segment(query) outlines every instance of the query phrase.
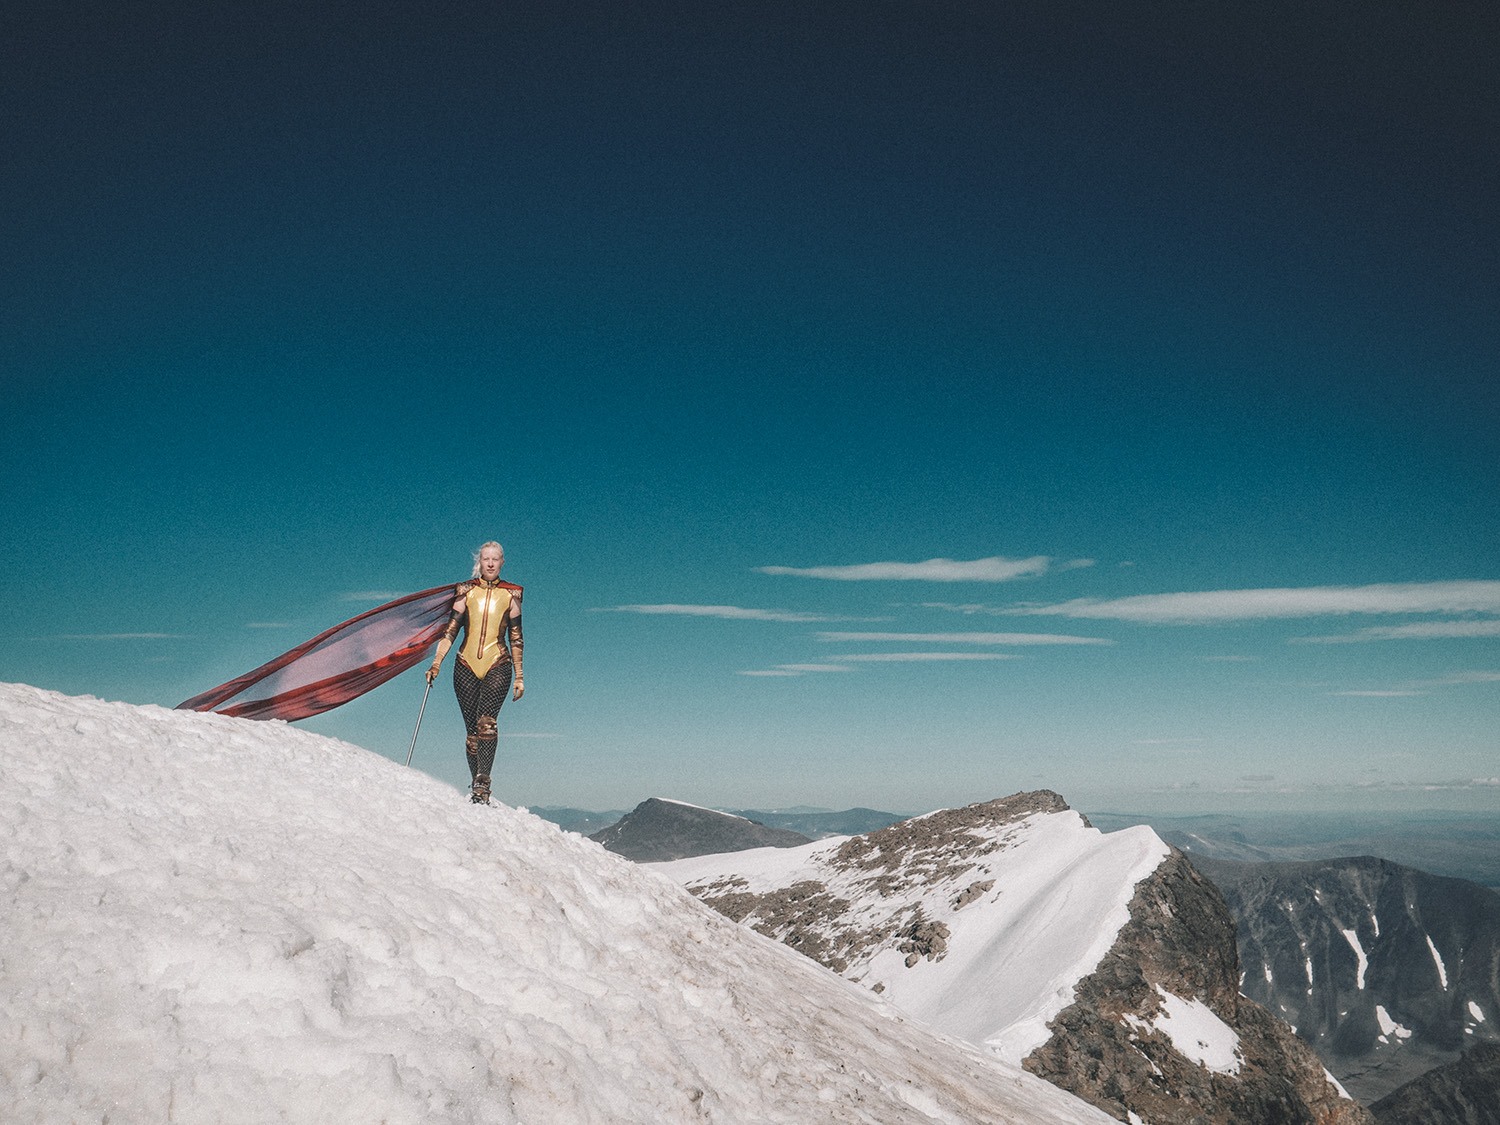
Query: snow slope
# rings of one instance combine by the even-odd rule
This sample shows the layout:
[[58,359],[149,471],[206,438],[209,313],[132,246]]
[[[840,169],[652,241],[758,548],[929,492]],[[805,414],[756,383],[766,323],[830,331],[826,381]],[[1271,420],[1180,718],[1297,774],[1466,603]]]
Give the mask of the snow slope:
[[1110,1118],[1036,1078],[904,1018],[897,1008],[700,905],[672,882],[519,810],[474,807],[450,787],[355,747],[283,725],[73,698],[21,685],[0,685],[0,909],[0,1120],[7,1122],[468,1122],[585,1123],[1104,1122]]
[[[1050,1037],[1045,1024],[1073,1001],[1075,985],[1097,967],[1128,920],[1133,888],[1166,858],[1170,849],[1146,826],[1105,834],[1090,827],[1072,810],[1006,817],[995,804],[933,814],[866,837],[837,838],[795,848],[703,856],[651,866],[713,901],[727,895],[758,895],[791,887],[847,906],[828,911],[821,936],[829,943],[852,942],[842,974],[880,992],[904,1012],[1017,1063]],[[921,933],[940,933],[942,948],[926,948],[907,939]],[[874,855],[847,847],[851,842],[881,841]],[[862,934],[876,937],[861,947]],[[748,920],[764,917],[761,907]]]

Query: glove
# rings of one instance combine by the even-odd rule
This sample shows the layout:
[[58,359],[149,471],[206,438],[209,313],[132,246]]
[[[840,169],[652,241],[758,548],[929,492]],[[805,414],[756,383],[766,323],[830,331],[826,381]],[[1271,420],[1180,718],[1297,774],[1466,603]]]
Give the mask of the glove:
[[425,675],[428,685],[432,684],[438,675],[443,661],[452,644],[452,639],[446,635],[438,641],[436,653],[433,661]]

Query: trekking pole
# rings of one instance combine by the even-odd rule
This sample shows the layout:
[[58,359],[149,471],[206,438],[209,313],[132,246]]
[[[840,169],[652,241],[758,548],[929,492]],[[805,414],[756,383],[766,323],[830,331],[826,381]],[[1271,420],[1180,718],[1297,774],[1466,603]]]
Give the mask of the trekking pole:
[[430,692],[432,684],[430,679],[426,686],[413,735],[409,749],[406,765],[409,767],[411,763],[415,745],[420,727],[428,696]]

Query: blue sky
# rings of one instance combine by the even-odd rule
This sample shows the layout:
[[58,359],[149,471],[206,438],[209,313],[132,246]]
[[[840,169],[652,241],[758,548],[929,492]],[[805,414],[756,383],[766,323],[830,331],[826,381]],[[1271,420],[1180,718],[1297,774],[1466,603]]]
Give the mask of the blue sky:
[[[0,86],[19,112],[0,161],[5,210],[0,677],[68,692],[171,706],[388,597],[465,576],[480,541],[506,544],[506,577],[527,585],[528,696],[504,712],[496,793],[512,802],[622,808],[654,794],[717,805],[927,808],[1048,786],[1083,808],[1500,807],[1500,156],[1494,19],[1457,3],[1413,12],[1311,3],[1218,14],[1195,5],[771,4],[729,8],[654,1],[639,5],[268,6],[246,14],[191,6],[76,14],[25,4],[6,16]],[[403,759],[422,689],[411,675],[308,725]],[[428,706],[416,764],[454,782],[465,776],[457,711],[445,684]]]

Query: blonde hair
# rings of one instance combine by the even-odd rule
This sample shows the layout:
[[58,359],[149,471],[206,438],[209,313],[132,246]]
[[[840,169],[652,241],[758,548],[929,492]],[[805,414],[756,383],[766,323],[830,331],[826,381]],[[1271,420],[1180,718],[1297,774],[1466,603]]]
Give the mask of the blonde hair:
[[480,558],[484,550],[491,548],[497,549],[500,552],[502,564],[504,560],[504,549],[502,545],[495,541],[488,541],[480,546],[474,553],[474,560],[473,571],[471,577],[476,578],[480,577]]

